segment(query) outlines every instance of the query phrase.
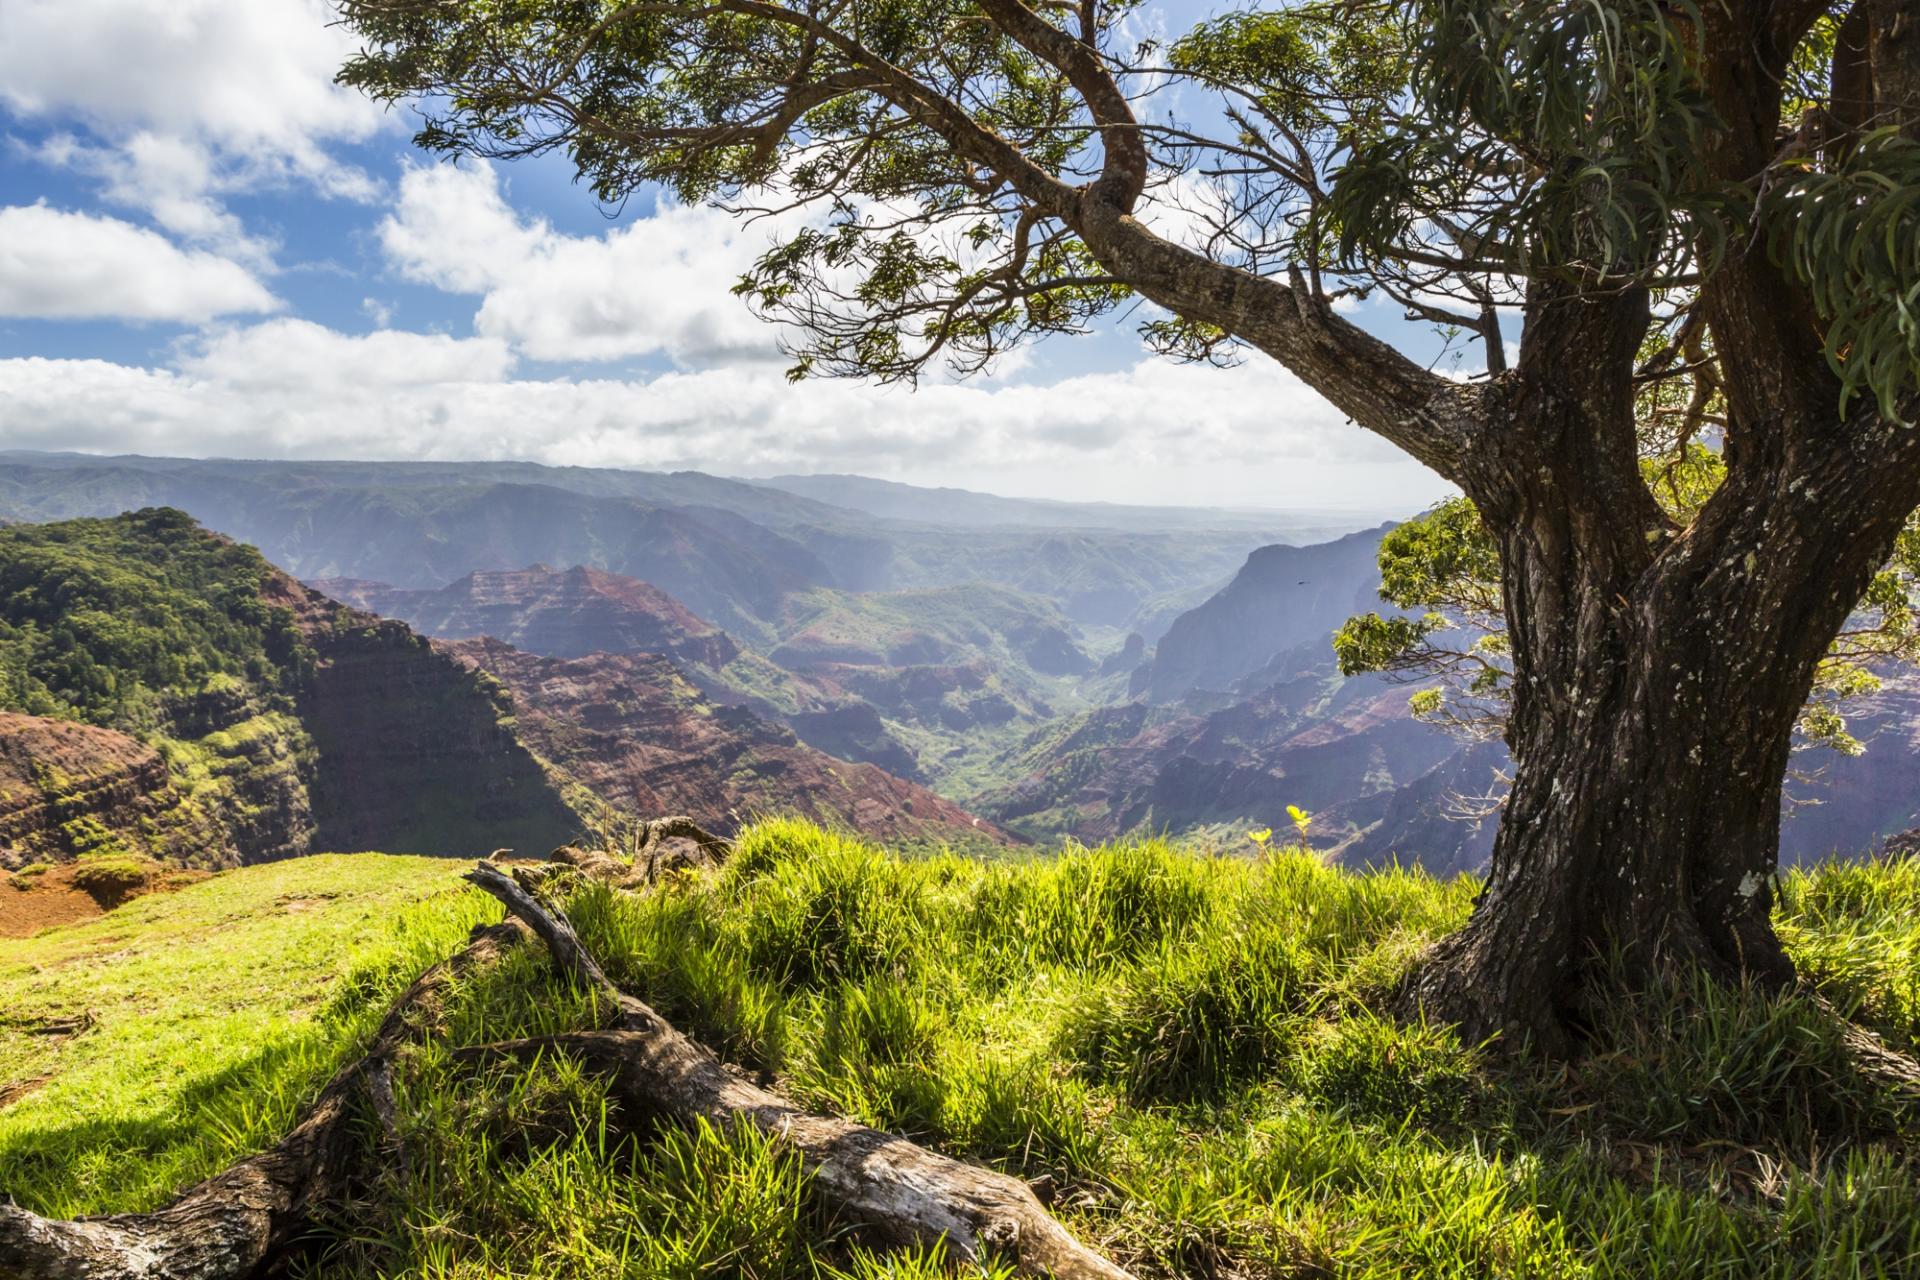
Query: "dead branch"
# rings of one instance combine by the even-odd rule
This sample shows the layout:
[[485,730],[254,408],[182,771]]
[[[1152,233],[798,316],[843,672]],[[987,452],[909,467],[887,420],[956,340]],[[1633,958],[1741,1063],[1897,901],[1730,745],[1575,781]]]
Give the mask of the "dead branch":
[[[242,1280],[271,1265],[347,1196],[364,1163],[365,1143],[354,1122],[356,1100],[365,1099],[392,1148],[399,1128],[390,1067],[399,1048],[424,1037],[446,988],[457,976],[493,961],[531,929],[566,975],[593,992],[613,1025],[607,1029],[463,1050],[460,1057],[564,1051],[604,1070],[633,1111],[682,1123],[750,1124],[800,1159],[824,1208],[879,1243],[944,1245],[962,1259],[1009,1257],[1023,1274],[1071,1280],[1131,1280],[1127,1273],[1078,1241],[1045,1211],[1029,1185],[841,1118],[814,1115],[730,1072],[711,1052],[681,1034],[643,1002],[618,990],[562,913],[544,906],[517,878],[483,861],[466,877],[506,905],[510,919],[476,934],[466,949],[423,973],[392,1005],[365,1054],[339,1070],[298,1125],[277,1145],[210,1178],[155,1212],[54,1221],[0,1202],[0,1275],[12,1280]],[[639,847],[647,851],[669,839],[693,840],[703,860],[722,857],[730,846],[683,818],[652,822]],[[627,882],[657,872],[657,858],[633,863],[576,851],[557,860],[588,870],[610,862]]]
[[905,1139],[839,1118],[815,1115],[729,1071],[711,1052],[681,1034],[642,1001],[617,990],[561,913],[548,908],[497,868],[481,863],[466,878],[494,896],[546,943],[557,966],[616,1014],[614,1028],[491,1047],[491,1051],[515,1055],[552,1049],[576,1055],[607,1071],[623,1100],[640,1112],[689,1123],[703,1120],[721,1128],[747,1122],[799,1157],[824,1208],[883,1243],[924,1246],[940,1242],[964,1261],[996,1255],[1012,1259],[1022,1274],[1072,1280],[1130,1280],[1127,1273],[1074,1238],[1042,1207],[1027,1183],[938,1154]]
[[634,831],[634,851],[630,863],[608,851],[562,846],[550,853],[548,861],[567,864],[586,876],[623,889],[636,890],[653,884],[663,875],[679,870],[719,865],[731,854],[732,841],[707,831],[692,818],[679,815],[641,821]]

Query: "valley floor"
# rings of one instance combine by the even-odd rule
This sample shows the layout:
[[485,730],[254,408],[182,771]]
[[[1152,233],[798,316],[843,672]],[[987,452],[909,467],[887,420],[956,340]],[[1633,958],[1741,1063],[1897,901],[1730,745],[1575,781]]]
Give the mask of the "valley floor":
[[[1405,872],[1346,874],[1295,852],[1256,861],[1200,856],[1153,842],[988,863],[947,856],[905,859],[802,823],[751,826],[726,867],[639,897],[588,885],[564,905],[610,975],[693,1036],[797,1099],[1050,1185],[1056,1212],[1077,1234],[1141,1276],[1900,1277],[1920,1274],[1920,1114],[1854,1073],[1829,1013],[1809,1000],[1698,991],[1694,1005],[1654,998],[1602,1016],[1614,1050],[1554,1069],[1502,1066],[1441,1031],[1377,1018],[1383,994],[1426,940],[1463,918],[1475,885]],[[44,1214],[151,1209],[179,1187],[271,1142],[413,975],[500,912],[442,862],[359,854],[251,867],[0,949],[0,1090],[40,1082],[0,1108],[0,1190]],[[531,946],[461,983],[440,1015],[446,1042],[401,1059],[398,1152],[316,1243],[308,1270],[333,1277],[911,1277],[944,1270],[932,1255],[866,1252],[812,1209],[800,1170],[749,1133],[662,1131],[623,1113],[604,1084],[566,1059],[476,1067],[447,1048],[587,1026],[591,1005]],[[1895,860],[1792,874],[1780,921],[1804,970],[1832,1002],[1910,1052],[1920,1038],[1920,861]]]

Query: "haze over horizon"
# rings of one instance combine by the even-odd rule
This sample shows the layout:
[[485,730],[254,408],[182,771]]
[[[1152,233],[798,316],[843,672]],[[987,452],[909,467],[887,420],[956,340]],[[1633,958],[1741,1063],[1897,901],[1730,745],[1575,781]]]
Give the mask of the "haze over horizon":
[[[1196,506],[1414,511],[1448,492],[1443,481],[1364,431],[1264,356],[1230,370],[1175,366],[1144,351],[1129,321],[1014,355],[988,376],[903,388],[824,380],[789,386],[777,330],[755,319],[729,289],[771,233],[662,196],[600,211],[560,157],[501,165],[431,165],[409,146],[410,122],[331,82],[351,43],[316,0],[126,0],[83,6],[14,0],[0,51],[0,128],[6,139],[0,206],[0,447],[179,456],[530,461],[742,475],[849,473],[1014,496]],[[1405,331],[1394,307],[1363,303],[1354,314],[1370,326]]]
[[270,464],[282,462],[348,466],[358,463],[386,463],[455,466],[492,463],[520,463],[536,467],[583,466],[589,469],[667,475],[676,470],[758,485],[784,486],[804,491],[809,482],[850,482],[886,487],[902,494],[923,493],[1073,508],[1149,509],[1255,517],[1266,516],[1317,517],[1360,523],[1405,519],[1415,509],[1362,502],[1320,502],[1280,505],[1257,503],[1224,503],[1170,500],[1137,502],[1115,498],[1061,498],[1045,492],[1019,493],[932,482],[918,483],[851,471],[802,471],[749,475],[693,467],[672,469],[589,464],[551,464],[532,459],[444,458],[389,459],[330,457],[287,458],[222,454],[188,455],[105,450],[0,448],[0,460],[27,462],[84,459],[90,463],[109,464],[118,459],[147,461]]

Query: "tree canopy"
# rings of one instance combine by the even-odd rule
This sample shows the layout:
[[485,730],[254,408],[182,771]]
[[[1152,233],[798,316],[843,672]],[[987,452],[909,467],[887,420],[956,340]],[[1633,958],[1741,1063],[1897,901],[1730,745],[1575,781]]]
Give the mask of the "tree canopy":
[[[367,45],[341,78],[387,101],[415,99],[423,116],[416,142],[437,154],[511,157],[563,150],[600,200],[619,204],[656,182],[684,200],[716,200],[769,218],[780,239],[738,288],[764,314],[796,322],[795,370],[912,379],[937,360],[966,373],[1028,337],[1075,331],[1143,296],[1153,302],[1140,327],[1155,345],[1184,357],[1214,357],[1254,337],[1176,300],[1080,226],[1094,198],[1139,218],[1209,262],[1304,285],[1301,301],[1383,293],[1413,315],[1479,339],[1489,371],[1507,364],[1499,319],[1522,306],[1526,281],[1555,278],[1654,289],[1656,322],[1684,347],[1698,285],[1735,243],[1758,237],[1808,285],[1822,312],[1826,351],[1850,395],[1869,393],[1891,417],[1920,365],[1920,143],[1845,92],[1862,16],[1842,4],[1776,5],[1775,37],[1791,41],[1779,148],[1757,172],[1723,173],[1708,138],[1724,126],[1697,53],[1707,16],[1688,2],[1520,0],[1323,0],[1222,14],[1170,38],[1156,31],[1164,15],[1138,2],[1024,4],[1019,0],[841,0],[837,3],[671,0],[343,0],[342,14]],[[1714,359],[1696,345],[1683,377]]]

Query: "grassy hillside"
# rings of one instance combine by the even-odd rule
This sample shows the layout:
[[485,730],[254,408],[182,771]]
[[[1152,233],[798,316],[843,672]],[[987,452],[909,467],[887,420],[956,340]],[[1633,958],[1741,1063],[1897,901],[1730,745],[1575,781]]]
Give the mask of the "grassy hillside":
[[0,940],[0,1100],[0,1164],[0,1190],[63,1215],[147,1207],[278,1138],[316,1088],[380,1017],[387,1002],[417,971],[458,947],[487,908],[458,882],[458,865],[436,859],[359,854],[302,858],[230,871],[173,893],[142,897],[104,917],[29,938]]
[[177,510],[149,509],[116,518],[0,528],[0,709],[114,730],[159,753],[168,783],[151,795],[143,822],[100,811],[97,780],[131,761],[134,743],[103,744],[98,768],[79,758],[74,769],[58,767],[42,749],[30,781],[49,811],[39,830],[14,836],[18,857],[137,853],[214,863],[297,851],[310,825],[304,778],[314,767],[315,743],[295,713],[298,697],[314,676],[318,657],[290,607],[271,601],[278,576],[256,550],[211,535]]
[[245,681],[260,693],[266,710],[289,710],[294,692],[315,661],[289,609],[272,607],[261,598],[274,572],[256,550],[208,536],[179,511],[152,509],[119,518],[0,528],[0,703],[36,715],[69,717],[134,732],[159,728],[170,719],[169,701],[192,697],[224,682]]
[[[990,864],[943,857],[907,861],[798,823],[752,827],[724,871],[641,898],[580,889],[568,909],[615,979],[741,1066],[768,1074],[793,1096],[1030,1177],[1054,1178],[1057,1214],[1141,1276],[1899,1277],[1920,1270],[1920,1193],[1910,1108],[1852,1074],[1829,1017],[1808,1000],[1709,993],[1706,1017],[1653,1001],[1634,1022],[1602,1009],[1620,1049],[1555,1069],[1502,1067],[1439,1031],[1380,1019],[1381,994],[1424,940],[1462,919],[1475,886],[1398,872],[1351,876],[1292,853],[1257,862],[1196,857],[1153,843]],[[0,1079],[54,1071],[53,1082],[0,1112],[0,1185],[31,1207],[63,1213],[137,1208],[274,1132],[402,979],[496,910],[401,862],[329,860],[247,870],[181,891],[163,911],[124,915],[37,939],[40,971],[0,948],[0,1006],[44,1019],[102,1009],[98,1025],[41,1060],[12,1040]],[[347,1220],[333,1223],[316,1269],[334,1276],[917,1276],[935,1273],[932,1258],[864,1254],[814,1217],[801,1174],[755,1138],[730,1133],[654,1131],[642,1141],[599,1081],[565,1060],[477,1068],[436,1047],[401,1062],[401,1144]],[[1899,861],[1795,873],[1785,885],[1781,922],[1799,961],[1831,1001],[1911,1049],[1920,1031],[1920,863]],[[531,949],[463,984],[442,1017],[452,1046],[583,1026],[583,1000]],[[338,891],[302,916],[284,905]],[[293,927],[332,932],[300,942],[278,936]]]

